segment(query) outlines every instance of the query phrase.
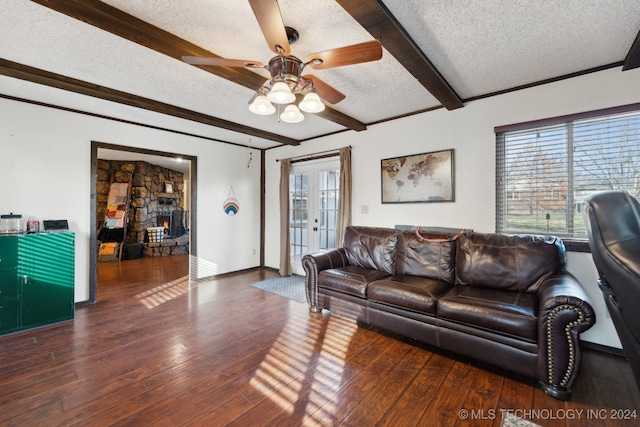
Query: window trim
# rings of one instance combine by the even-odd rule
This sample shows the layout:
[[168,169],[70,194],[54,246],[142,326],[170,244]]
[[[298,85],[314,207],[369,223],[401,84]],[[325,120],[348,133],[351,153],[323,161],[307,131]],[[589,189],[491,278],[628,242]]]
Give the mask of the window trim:
[[636,111],[640,111],[640,103],[634,103],[621,106],[612,107],[567,115],[524,122],[514,124],[504,125],[494,127],[494,134],[522,130],[534,127],[566,123],[566,122],[592,118],[609,115]]

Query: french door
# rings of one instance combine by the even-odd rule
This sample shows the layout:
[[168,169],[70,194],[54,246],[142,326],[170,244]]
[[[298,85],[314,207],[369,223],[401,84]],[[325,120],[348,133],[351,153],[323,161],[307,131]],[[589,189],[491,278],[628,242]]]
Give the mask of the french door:
[[340,161],[335,159],[321,161],[300,163],[292,165],[289,179],[290,205],[289,217],[290,251],[292,270],[294,274],[305,275],[301,263],[302,257],[306,254],[322,251],[336,247],[336,230],[339,195],[339,185]]

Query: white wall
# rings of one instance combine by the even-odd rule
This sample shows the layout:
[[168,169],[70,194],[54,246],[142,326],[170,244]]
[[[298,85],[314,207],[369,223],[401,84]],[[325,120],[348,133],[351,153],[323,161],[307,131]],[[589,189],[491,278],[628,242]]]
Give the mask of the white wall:
[[[468,103],[464,108],[452,111],[438,110],[369,127],[365,132],[347,132],[307,142],[298,147],[284,147],[267,151],[266,161],[266,265],[277,268],[279,264],[279,220],[278,203],[279,165],[274,159],[296,156],[351,145],[352,149],[354,225],[363,225],[392,227],[397,224],[405,224],[464,227],[483,232],[495,232],[495,140],[494,127],[516,123],[640,102],[640,69],[624,72],[617,68]],[[440,150],[451,148],[455,149],[455,203],[402,204],[381,204],[380,159]],[[620,344],[596,284],[596,272],[589,254],[571,253],[568,257],[568,270],[577,276],[589,294],[597,316],[597,324],[581,336],[584,340],[620,349]],[[368,206],[368,214],[361,214],[361,206]]]
[[[249,149],[202,139],[4,99],[0,99],[0,142],[2,161],[0,172],[2,191],[0,198],[0,213],[14,212],[43,219],[68,219],[71,231],[76,233],[75,302],[89,300],[90,183],[90,148],[92,140],[101,142],[184,154],[198,157],[197,183],[197,262],[199,278],[259,266],[260,230],[260,162],[254,160],[248,168]],[[238,216],[226,216],[222,207],[232,185],[240,206]]]

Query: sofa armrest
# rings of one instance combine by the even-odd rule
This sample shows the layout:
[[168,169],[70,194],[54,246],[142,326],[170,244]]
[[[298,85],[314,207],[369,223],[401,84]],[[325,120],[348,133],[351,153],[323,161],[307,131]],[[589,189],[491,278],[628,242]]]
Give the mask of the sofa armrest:
[[595,315],[585,291],[575,277],[566,272],[545,278],[538,289],[539,303],[538,330],[539,349],[538,360],[538,377],[545,392],[553,397],[564,400],[569,398],[571,387],[577,375],[580,361],[579,333],[586,331],[595,323]]
[[323,270],[344,267],[349,265],[345,250],[342,247],[324,252],[305,255],[302,259],[302,265],[305,272],[305,282],[306,296],[310,311],[315,312],[321,311],[323,307],[319,307],[317,294],[318,282],[318,274]]

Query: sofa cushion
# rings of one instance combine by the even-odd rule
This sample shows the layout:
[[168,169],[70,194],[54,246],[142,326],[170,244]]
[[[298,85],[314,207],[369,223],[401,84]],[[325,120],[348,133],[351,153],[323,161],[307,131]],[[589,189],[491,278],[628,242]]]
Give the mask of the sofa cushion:
[[552,236],[543,236],[527,235],[513,236],[477,233],[466,233],[459,236],[456,258],[456,284],[525,292],[535,293],[542,278],[561,271],[565,264],[565,250],[564,245],[560,239]]
[[430,239],[421,235],[418,231],[405,231],[400,234],[400,239],[398,245],[398,254],[396,262],[396,275],[402,275],[421,276],[445,281],[451,284],[455,283],[455,262],[457,243],[455,240],[447,238],[435,239]]
[[535,294],[464,286],[456,286],[438,300],[437,305],[437,316],[441,319],[445,319],[475,326],[498,333],[514,337],[523,338],[533,342],[537,341],[537,325],[538,299]]
[[437,299],[449,291],[453,286],[443,281],[424,277],[410,276],[402,276],[394,276],[384,279],[375,281],[369,285],[367,292],[367,297],[370,301],[374,301],[421,313],[431,314],[435,316]]
[[389,274],[376,270],[351,265],[335,269],[329,269],[321,271],[318,275],[318,287],[323,288],[330,289],[364,298],[366,298],[367,292],[367,287],[371,282],[389,277]]
[[344,248],[350,265],[377,270],[388,273],[390,275],[394,274],[395,265],[399,232],[393,229],[366,227],[359,227],[351,226],[346,228],[344,236]]

